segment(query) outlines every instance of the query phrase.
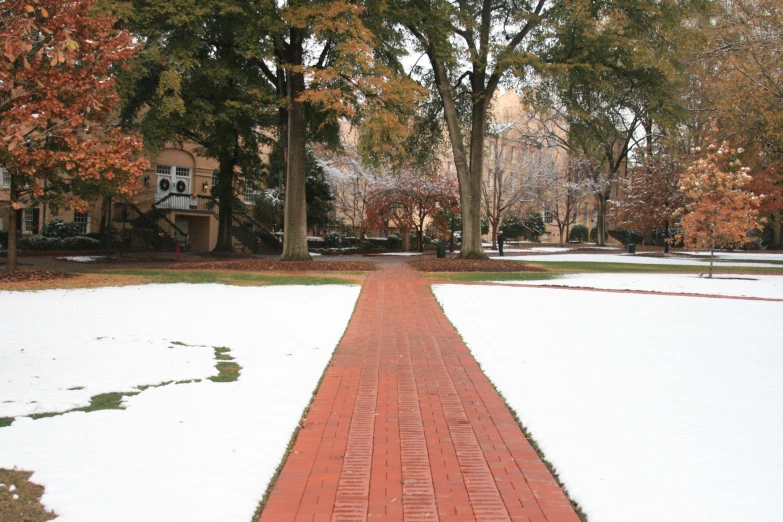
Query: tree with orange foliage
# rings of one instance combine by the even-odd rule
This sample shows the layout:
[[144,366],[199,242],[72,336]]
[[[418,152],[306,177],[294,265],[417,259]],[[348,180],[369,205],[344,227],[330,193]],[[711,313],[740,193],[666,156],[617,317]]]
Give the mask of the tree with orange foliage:
[[459,204],[459,194],[455,179],[444,175],[435,175],[407,169],[398,173],[386,175],[376,180],[369,200],[368,221],[381,227],[386,220],[394,222],[402,236],[404,251],[409,249],[409,231],[415,230],[417,238],[417,251],[423,251],[424,228],[426,221],[439,211],[458,212]]
[[[743,167],[737,155],[742,153],[743,149],[732,149],[727,141],[719,145],[714,143],[709,146],[706,156],[695,161],[680,178],[680,189],[686,199],[685,214],[681,220],[685,243],[696,248],[709,248],[711,253],[709,275],[711,279],[713,271],[714,251],[716,246],[740,246],[748,242],[748,231],[759,227],[758,212],[760,197],[747,190],[751,180],[748,167]],[[700,154],[700,148],[693,151]]]
[[0,145],[0,163],[10,174],[10,190],[7,205],[11,207],[9,223],[8,270],[16,269],[16,211],[22,204],[33,205],[44,202],[55,208],[62,207],[85,210],[86,198],[104,194],[132,195],[137,187],[137,180],[148,164],[145,160],[136,158],[142,144],[138,136],[128,135],[112,124],[117,113],[119,101],[113,75],[114,68],[134,55],[136,48],[130,34],[113,31],[114,20],[110,15],[94,13],[94,0],[26,0],[9,0],[0,5],[0,124],[4,132]]

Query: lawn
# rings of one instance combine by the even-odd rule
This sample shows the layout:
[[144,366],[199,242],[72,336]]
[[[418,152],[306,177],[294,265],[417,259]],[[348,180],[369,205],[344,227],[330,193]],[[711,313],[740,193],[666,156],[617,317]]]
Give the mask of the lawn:
[[783,421],[779,413],[783,398],[783,354],[774,327],[778,322],[783,304],[775,302],[594,292],[554,289],[442,285],[434,286],[435,295],[484,370],[518,414],[558,472],[572,498],[584,508],[591,521],[606,522],[779,521],[777,499],[783,487],[783,447],[780,443]]
[[43,506],[66,520],[89,522],[154,520],[179,521],[250,521],[346,325],[360,290],[356,285],[242,287],[211,284],[168,284],[95,289],[0,292],[0,317],[30,318],[7,323],[0,349],[0,417],[16,417],[12,425],[0,428],[0,469],[34,472],[29,481],[44,486]]

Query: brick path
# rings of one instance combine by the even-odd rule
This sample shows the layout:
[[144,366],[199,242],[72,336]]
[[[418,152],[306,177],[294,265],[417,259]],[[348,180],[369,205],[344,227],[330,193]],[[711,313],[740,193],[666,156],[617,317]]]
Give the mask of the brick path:
[[345,335],[337,349],[292,450],[262,514],[260,522],[445,521],[578,522],[578,518],[561,489],[523,435],[504,404],[436,302],[427,284],[404,264],[390,264],[368,277]]

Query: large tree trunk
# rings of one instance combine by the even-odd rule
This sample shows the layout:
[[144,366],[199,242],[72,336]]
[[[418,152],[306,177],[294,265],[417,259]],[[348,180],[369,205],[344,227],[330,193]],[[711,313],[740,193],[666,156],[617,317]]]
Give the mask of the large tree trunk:
[[405,252],[409,252],[410,250],[410,234],[408,229],[401,229],[403,228],[399,229],[399,230],[401,234],[402,244],[402,251]]
[[566,239],[565,234],[565,225],[558,222],[559,238],[559,243],[561,246],[565,244]]
[[437,88],[441,97],[459,184],[460,201],[462,217],[462,234],[461,249],[457,259],[488,259],[482,248],[481,235],[481,188],[484,147],[484,129],[486,121],[486,102],[478,101],[474,102],[471,137],[470,164],[467,159],[457,110],[453,98],[446,68],[435,57],[435,53],[433,49],[429,53]]
[[234,158],[227,154],[219,158],[219,168],[217,190],[219,200],[218,229],[218,236],[217,243],[213,251],[218,252],[234,252],[232,232],[233,220],[233,205],[235,198],[233,193],[234,177]]
[[[286,163],[286,178],[284,220],[284,243],[281,261],[310,261],[310,257],[307,246],[306,196],[305,188],[306,174],[306,118],[305,103],[299,99],[305,88],[305,80],[302,72],[290,72],[287,83],[288,91],[288,155]],[[301,65],[303,57],[303,44],[297,29],[292,29],[290,64]]]
[[664,253],[668,255],[670,247],[669,240],[669,221],[665,221],[664,224],[665,224],[664,241]]
[[769,248],[773,250],[777,250],[781,248],[781,244],[783,243],[783,212],[778,212],[774,215],[773,234],[772,243]]

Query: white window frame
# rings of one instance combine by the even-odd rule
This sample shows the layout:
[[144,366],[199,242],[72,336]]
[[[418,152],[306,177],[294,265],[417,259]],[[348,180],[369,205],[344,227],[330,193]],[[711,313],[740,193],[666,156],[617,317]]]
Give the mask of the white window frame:
[[[74,211],[73,220],[74,223],[80,225],[80,234],[84,235],[90,233],[90,228],[91,220],[89,214],[76,211]],[[77,221],[77,215],[85,217],[83,223],[81,220]],[[83,227],[83,231],[81,230]]]
[[32,235],[33,231],[34,215],[35,209],[31,208],[22,209],[21,222],[21,230],[23,235]]
[[546,225],[550,225],[554,223],[554,211],[553,211],[549,209],[544,209],[543,214],[543,220]]
[[0,189],[10,189],[11,181],[11,175],[9,171],[3,167],[0,167]]
[[245,188],[243,194],[243,200],[246,205],[253,205],[260,191],[258,190],[256,182],[249,180],[245,180]]

